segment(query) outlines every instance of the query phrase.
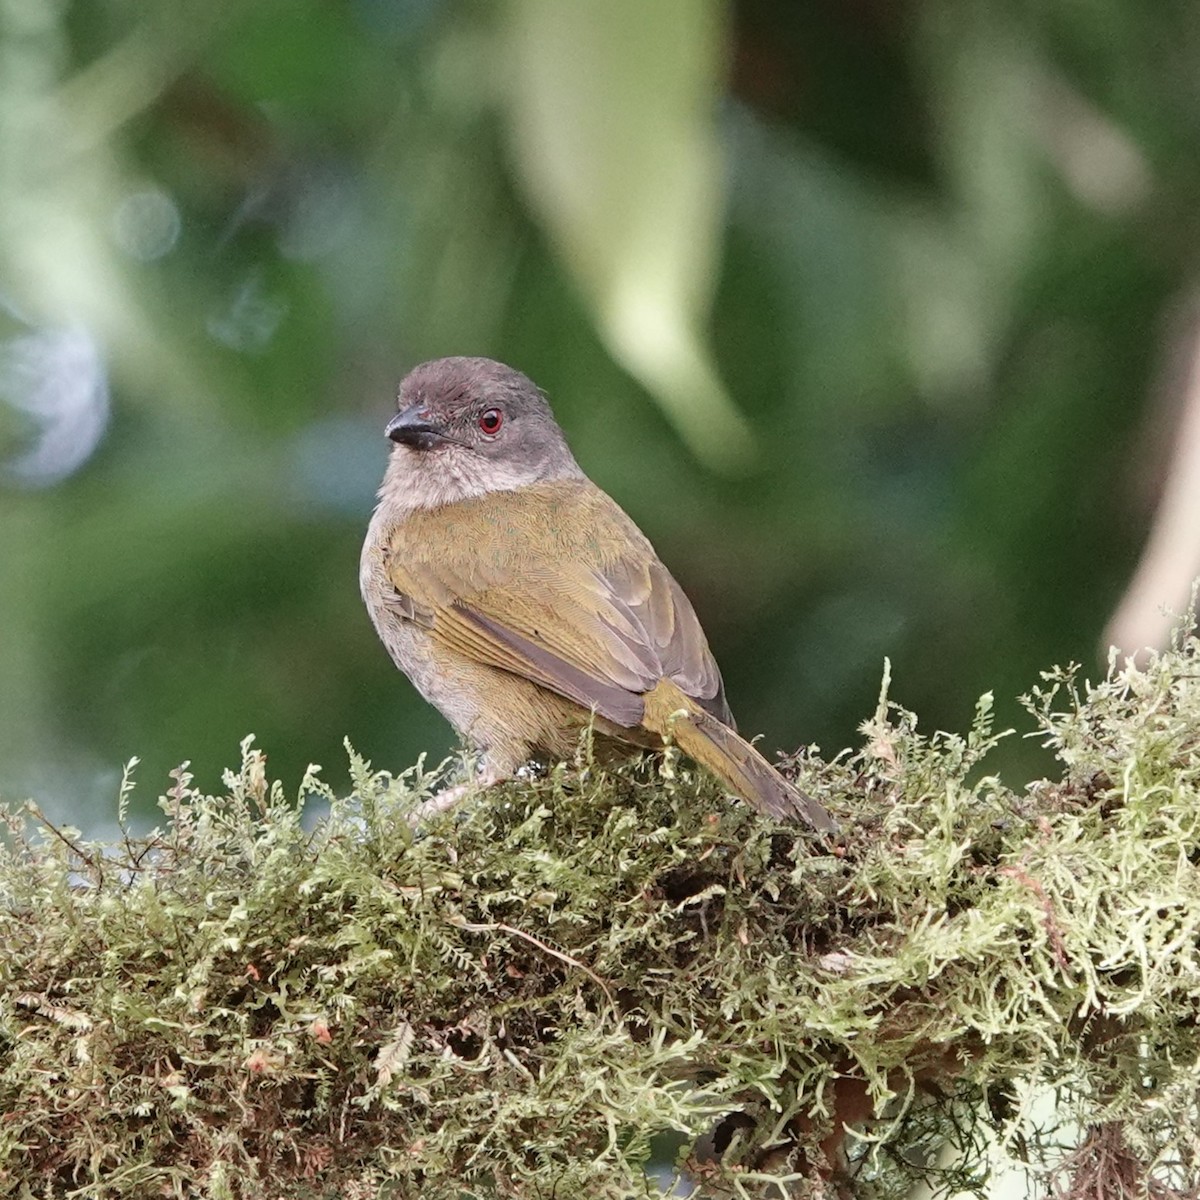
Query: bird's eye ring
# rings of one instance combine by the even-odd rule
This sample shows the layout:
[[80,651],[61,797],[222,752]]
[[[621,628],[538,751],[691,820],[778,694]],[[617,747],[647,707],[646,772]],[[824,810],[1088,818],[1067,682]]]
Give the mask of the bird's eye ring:
[[485,435],[494,436],[499,432],[504,420],[504,416],[501,410],[497,408],[491,408],[484,411],[479,417],[478,422],[479,427]]

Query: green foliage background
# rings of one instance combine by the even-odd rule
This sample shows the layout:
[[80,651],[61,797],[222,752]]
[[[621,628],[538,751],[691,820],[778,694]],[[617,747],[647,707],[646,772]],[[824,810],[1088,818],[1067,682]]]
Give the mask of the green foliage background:
[[357,597],[357,552],[386,450],[381,432],[396,381],[413,362],[442,353],[490,353],[524,369],[547,390],[584,466],[634,514],[693,597],[717,652],[740,723],[775,746],[846,746],[874,698],[883,654],[894,659],[897,696],[931,727],[963,728],[978,693],[994,688],[1000,711],[1050,661],[1090,660],[1143,536],[1154,448],[1143,432],[1166,323],[1190,288],[1197,228],[1200,11],[1192,4],[994,0],[613,3],[266,0],[262,3],[4,0],[0,17],[0,460],[12,464],[39,445],[87,448],[83,417],[20,411],[30,338],[76,332],[97,352],[112,404],[104,439],[60,480],[5,474],[0,493],[0,794],[31,794],[83,825],[108,818],[122,761],[137,753],[153,785],[185,757],[207,787],[248,731],[270,752],[272,773],[296,786],[308,761],[340,762],[343,735],[380,766],[449,747],[449,732],[396,675],[375,641]]

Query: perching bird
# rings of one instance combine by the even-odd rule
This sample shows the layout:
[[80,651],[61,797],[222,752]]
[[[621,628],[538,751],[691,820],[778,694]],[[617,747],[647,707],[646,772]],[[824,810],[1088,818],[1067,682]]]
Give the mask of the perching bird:
[[599,737],[643,748],[661,748],[667,738],[760,811],[779,818],[801,817],[823,832],[835,828],[824,808],[789,784],[735,729],[719,671],[692,606],[640,530],[616,503],[582,473],[542,394],[525,375],[486,358],[454,357],[423,363],[404,378],[386,434],[394,444],[361,557],[361,590],[374,625],[395,662],[480,757],[479,784],[485,787],[505,779],[534,757],[569,758],[589,723]]

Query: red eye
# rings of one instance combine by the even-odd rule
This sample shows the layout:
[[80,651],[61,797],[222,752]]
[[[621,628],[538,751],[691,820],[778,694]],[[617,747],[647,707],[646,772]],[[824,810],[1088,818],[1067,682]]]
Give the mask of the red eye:
[[481,414],[478,421],[479,427],[484,433],[490,436],[499,432],[504,420],[504,416],[501,410],[492,407]]

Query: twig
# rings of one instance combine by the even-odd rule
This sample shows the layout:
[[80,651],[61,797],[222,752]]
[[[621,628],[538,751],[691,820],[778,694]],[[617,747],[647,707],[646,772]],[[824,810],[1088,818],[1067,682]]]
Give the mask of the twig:
[[460,918],[450,918],[452,924],[469,932],[504,932],[523,939],[548,954],[578,969],[586,975],[604,992],[615,1013],[617,1009],[614,997],[606,984],[597,974],[576,958],[556,949],[532,935],[505,923],[472,923]]

